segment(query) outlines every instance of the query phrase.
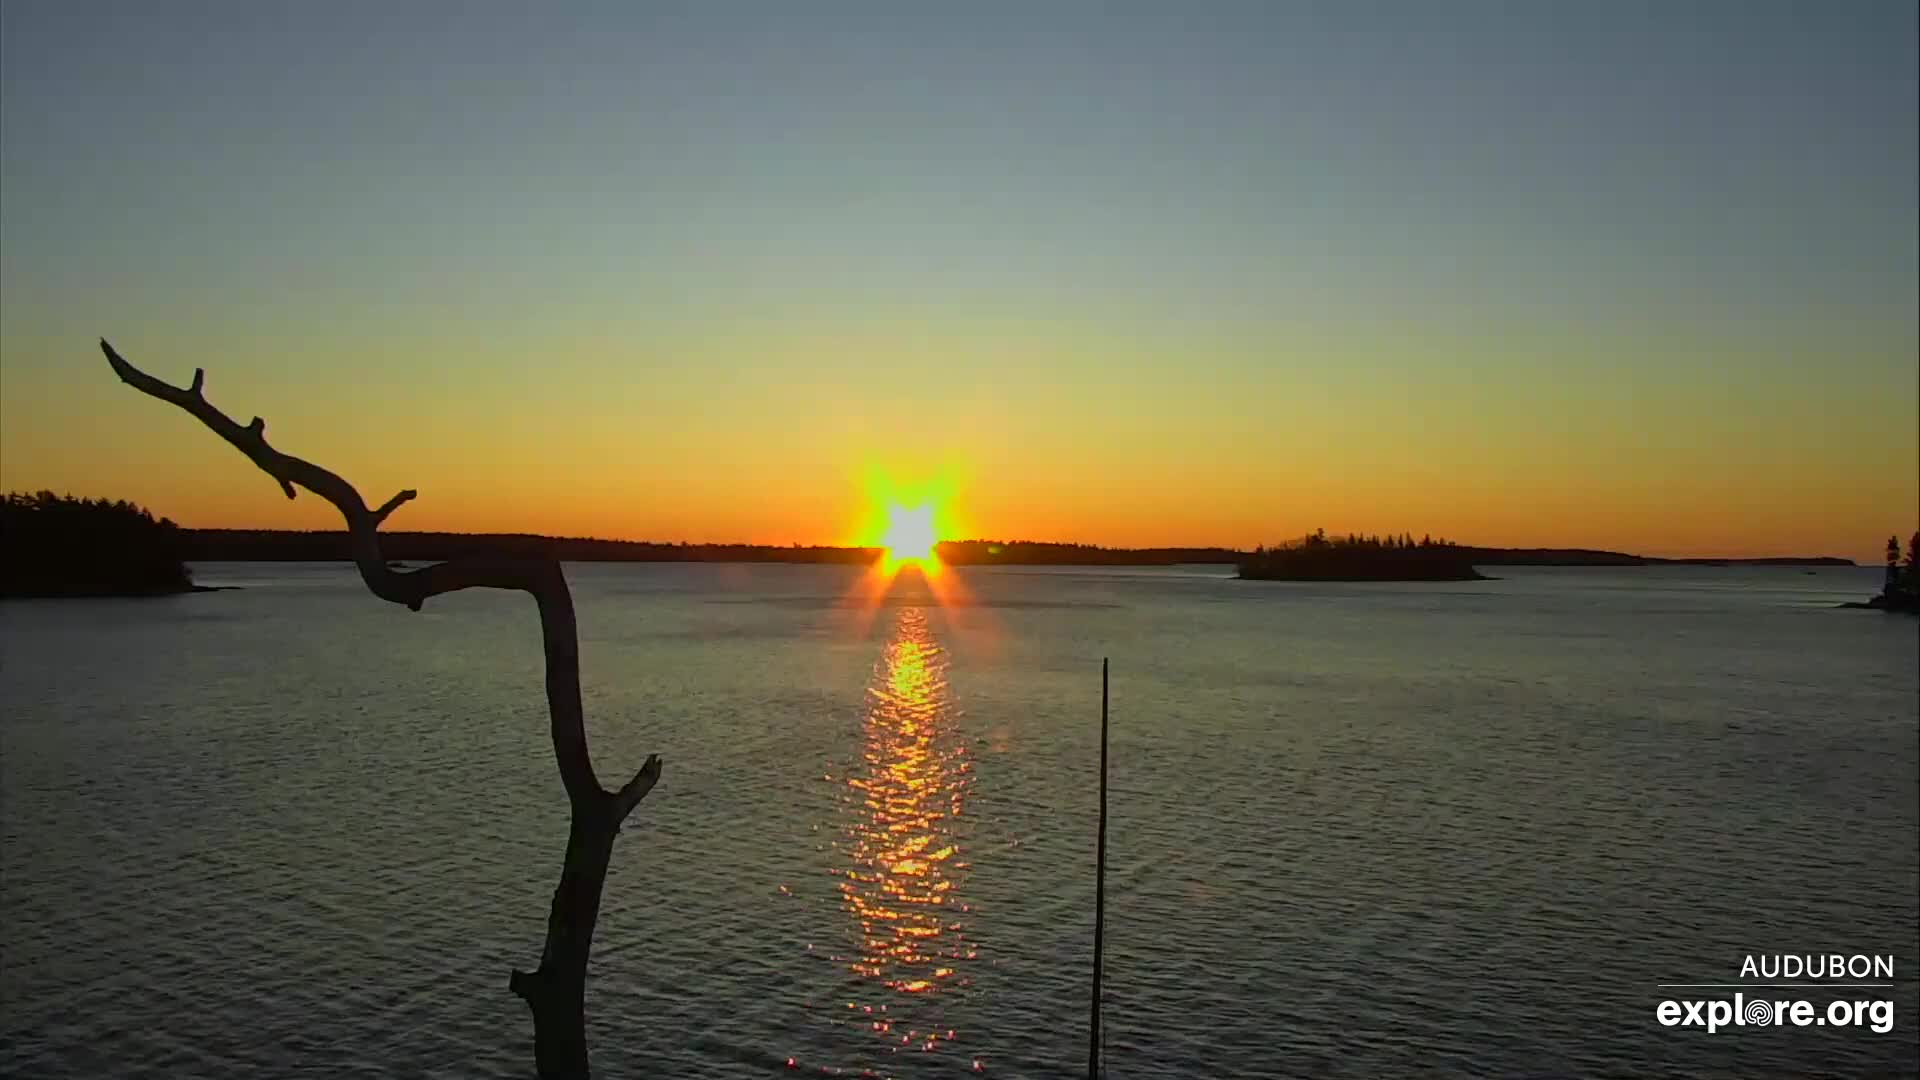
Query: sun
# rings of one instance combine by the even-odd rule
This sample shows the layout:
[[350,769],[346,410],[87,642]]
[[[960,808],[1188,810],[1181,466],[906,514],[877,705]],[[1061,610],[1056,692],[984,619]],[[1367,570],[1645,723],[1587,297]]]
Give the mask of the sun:
[[880,557],[873,563],[882,583],[890,583],[903,569],[914,568],[930,582],[945,575],[939,545],[966,534],[966,527],[954,515],[957,481],[951,473],[904,482],[895,470],[871,463],[865,468],[863,510],[857,527],[850,532],[853,546],[878,550]]
[[897,504],[887,506],[880,540],[888,570],[895,569],[907,563],[925,567],[933,561],[938,535],[934,520],[934,508],[930,503],[908,507]]

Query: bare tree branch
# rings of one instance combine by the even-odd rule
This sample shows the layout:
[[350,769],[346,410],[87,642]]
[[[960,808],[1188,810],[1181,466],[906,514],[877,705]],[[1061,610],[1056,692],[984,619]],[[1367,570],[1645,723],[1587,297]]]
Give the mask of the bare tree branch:
[[555,756],[568,794],[576,803],[603,795],[586,748],[578,669],[577,631],[571,596],[557,561],[457,560],[408,571],[390,569],[381,550],[377,529],[387,516],[418,493],[402,490],[376,511],[369,510],[355,487],[333,472],[273,448],[264,438],[265,421],[257,416],[243,429],[203,396],[204,371],[197,368],[191,388],[176,388],[136,368],[102,338],[101,348],[117,376],[138,390],[181,407],[242,452],[279,483],[291,499],[296,484],[332,503],[346,520],[355,561],[364,583],[377,597],[418,610],[430,597],[467,588],[495,588],[525,591],[535,598],[540,612],[547,663],[546,681]]
[[659,777],[661,770],[661,762],[658,755],[650,755],[639,771],[615,795],[618,816],[622,818],[652,789]]
[[401,505],[417,497],[417,492],[411,489],[406,489],[393,496],[374,513],[374,518],[376,525],[382,522]]
[[583,1007],[586,966],[613,839],[621,823],[658,780],[662,761],[654,754],[618,792],[607,792],[598,782],[587,747],[580,687],[576,618],[565,577],[557,560],[461,559],[400,572],[386,565],[377,528],[417,492],[405,489],[371,511],[353,485],[331,471],[273,448],[264,438],[265,420],[256,416],[243,428],[204,397],[205,370],[196,368],[189,388],[174,387],[136,368],[102,338],[100,347],[118,378],[144,393],[182,408],[247,456],[293,499],[302,487],[333,504],[346,520],[353,557],[365,585],[377,596],[416,611],[431,597],[468,588],[524,590],[536,600],[542,629],[551,735],[556,760],[572,809],[569,840],[560,883],[555,892],[540,969],[532,973],[513,972],[510,989],[526,999],[534,1014],[537,1067],[542,1077],[587,1077]]

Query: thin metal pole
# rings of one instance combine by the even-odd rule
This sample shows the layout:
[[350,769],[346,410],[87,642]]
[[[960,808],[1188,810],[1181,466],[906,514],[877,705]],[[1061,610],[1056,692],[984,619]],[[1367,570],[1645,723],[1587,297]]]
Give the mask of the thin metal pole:
[[1099,1080],[1100,1076],[1103,937],[1104,917],[1104,882],[1107,824],[1108,732],[1108,659],[1102,658],[1102,690],[1099,803],[1096,857],[1096,911],[1088,1076],[1090,1080]]

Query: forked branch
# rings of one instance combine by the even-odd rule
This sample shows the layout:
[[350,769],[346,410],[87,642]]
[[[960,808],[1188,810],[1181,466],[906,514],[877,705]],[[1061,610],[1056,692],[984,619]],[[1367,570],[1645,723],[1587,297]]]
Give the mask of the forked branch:
[[206,400],[204,370],[196,369],[189,387],[174,387],[136,368],[102,338],[100,347],[118,378],[144,393],[182,408],[247,456],[293,499],[302,487],[335,505],[346,521],[353,557],[364,583],[377,597],[418,610],[430,597],[467,588],[513,589],[530,593],[537,603],[542,627],[552,745],[572,810],[569,838],[561,879],[554,896],[541,965],[535,973],[514,972],[509,986],[529,1003],[534,1016],[536,1061],[541,1077],[586,1077],[589,1069],[584,1034],[584,979],[613,839],[622,822],[659,779],[662,761],[655,754],[616,792],[600,788],[586,744],[580,686],[576,621],[569,589],[559,563],[553,559],[521,560],[459,559],[404,572],[387,566],[377,528],[399,507],[417,496],[413,490],[403,490],[372,510],[350,483],[331,471],[273,448],[265,439],[265,420],[256,416],[244,428]]
[[[616,798],[632,806],[640,797],[627,795],[636,785],[630,782],[617,794],[602,791],[587,754],[579,680],[576,622],[569,590],[557,561],[460,559],[403,572],[389,567],[381,549],[377,528],[398,508],[418,495],[413,489],[400,491],[375,510],[370,510],[355,487],[334,472],[273,448],[264,437],[265,421],[257,416],[243,428],[205,398],[205,370],[196,368],[190,387],[177,388],[138,369],[103,339],[99,345],[117,376],[136,389],[182,408],[235,447],[277,481],[290,499],[303,487],[334,505],[346,521],[354,561],[365,584],[377,597],[418,610],[430,597],[467,588],[495,588],[525,591],[536,599],[541,619],[547,665],[546,680],[556,758],[568,795],[576,802],[597,797]],[[650,763],[657,778],[658,761]]]

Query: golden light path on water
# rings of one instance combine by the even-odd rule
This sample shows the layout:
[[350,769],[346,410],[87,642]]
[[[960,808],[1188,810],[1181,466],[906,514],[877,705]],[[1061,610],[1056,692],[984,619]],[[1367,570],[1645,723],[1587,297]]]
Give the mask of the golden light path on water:
[[972,773],[957,727],[958,713],[947,685],[947,655],[932,631],[924,607],[901,605],[868,691],[861,761],[845,778],[844,819],[837,849],[840,903],[856,934],[857,949],[839,958],[868,992],[847,1004],[892,1051],[935,1051],[959,1035],[942,1024],[937,999],[967,986],[969,963],[978,958],[964,931],[969,908],[960,895],[968,866],[959,825]]

